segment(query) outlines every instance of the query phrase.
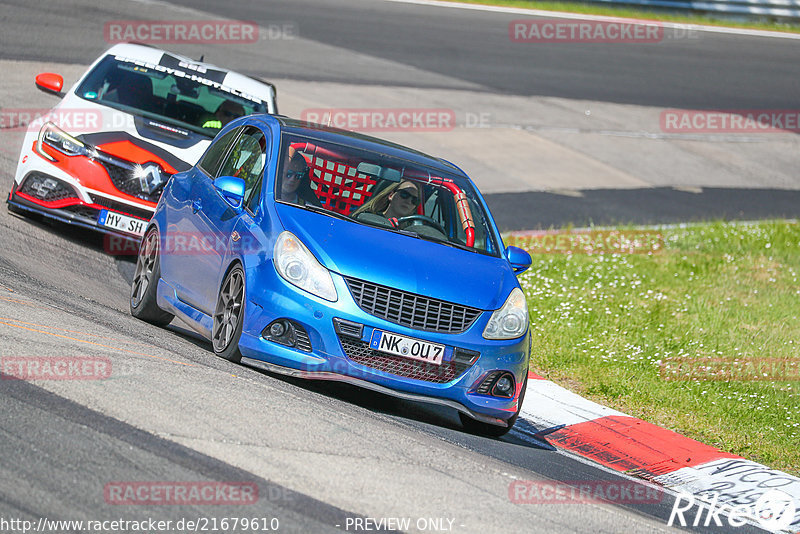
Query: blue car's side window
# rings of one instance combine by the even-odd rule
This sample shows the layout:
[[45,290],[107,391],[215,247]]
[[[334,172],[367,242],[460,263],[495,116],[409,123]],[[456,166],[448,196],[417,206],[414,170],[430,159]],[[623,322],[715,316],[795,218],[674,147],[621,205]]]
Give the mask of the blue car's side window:
[[216,176],[231,176],[243,179],[245,183],[244,205],[252,212],[255,208],[260,198],[261,180],[266,163],[267,140],[263,132],[256,127],[246,126],[241,135],[234,143],[224,160]]
[[211,145],[198,163],[197,166],[212,178],[216,178],[223,157],[227,152],[228,147],[238,135],[241,129],[237,128],[214,140]]

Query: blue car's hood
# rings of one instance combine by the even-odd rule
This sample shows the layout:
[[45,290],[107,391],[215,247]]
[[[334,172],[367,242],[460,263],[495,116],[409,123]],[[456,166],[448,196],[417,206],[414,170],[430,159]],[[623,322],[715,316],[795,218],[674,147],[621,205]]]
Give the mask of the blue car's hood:
[[330,270],[342,275],[361,279],[422,295],[485,310],[494,310],[501,306],[518,281],[505,258],[488,256],[320,214],[292,206],[276,204],[275,207],[284,228],[299,237],[316,257]]

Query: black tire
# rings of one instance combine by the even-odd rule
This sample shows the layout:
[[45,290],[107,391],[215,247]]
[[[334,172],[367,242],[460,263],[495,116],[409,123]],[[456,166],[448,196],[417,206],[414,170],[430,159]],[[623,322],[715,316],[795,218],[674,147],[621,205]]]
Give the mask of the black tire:
[[517,411],[507,422],[507,426],[503,427],[483,422],[476,420],[461,412],[458,413],[463,427],[467,432],[484,436],[498,438],[504,435],[511,430],[519,416],[527,387],[528,380],[526,371],[526,376],[523,382]]
[[242,356],[238,344],[242,332],[245,297],[245,285],[244,272],[241,266],[237,264],[227,274],[219,290],[217,302],[212,319],[212,344],[216,355],[235,363],[240,363]]
[[135,317],[158,326],[165,326],[171,322],[174,317],[173,315],[160,309],[157,304],[156,299],[157,284],[160,277],[160,267],[159,238],[157,229],[153,226],[145,235],[140,246],[134,277],[131,286],[130,313]]

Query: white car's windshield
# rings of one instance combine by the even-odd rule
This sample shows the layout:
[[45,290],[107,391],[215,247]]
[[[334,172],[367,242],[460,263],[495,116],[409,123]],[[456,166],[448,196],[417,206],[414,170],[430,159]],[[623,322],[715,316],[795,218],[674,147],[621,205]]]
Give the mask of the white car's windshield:
[[77,89],[77,95],[85,99],[182,126],[193,131],[212,137],[226,124],[237,117],[253,113],[268,113],[267,103],[256,97],[207,78],[201,73],[148,64],[132,59],[108,55],[96,66]]
[[482,253],[497,255],[498,248],[492,236],[487,216],[471,182],[463,177],[439,171],[379,153],[297,136],[284,136],[281,155],[281,165],[275,191],[276,199],[364,224]]

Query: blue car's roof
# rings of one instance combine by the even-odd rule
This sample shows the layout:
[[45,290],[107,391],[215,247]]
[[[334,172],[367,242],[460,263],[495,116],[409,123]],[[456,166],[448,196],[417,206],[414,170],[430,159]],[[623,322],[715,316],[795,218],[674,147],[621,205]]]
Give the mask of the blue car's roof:
[[270,127],[277,125],[282,132],[301,135],[325,141],[381,153],[462,177],[469,180],[468,176],[458,167],[447,161],[395,143],[363,134],[290,118],[285,116],[264,114],[254,114],[246,117],[248,123],[260,122]]

